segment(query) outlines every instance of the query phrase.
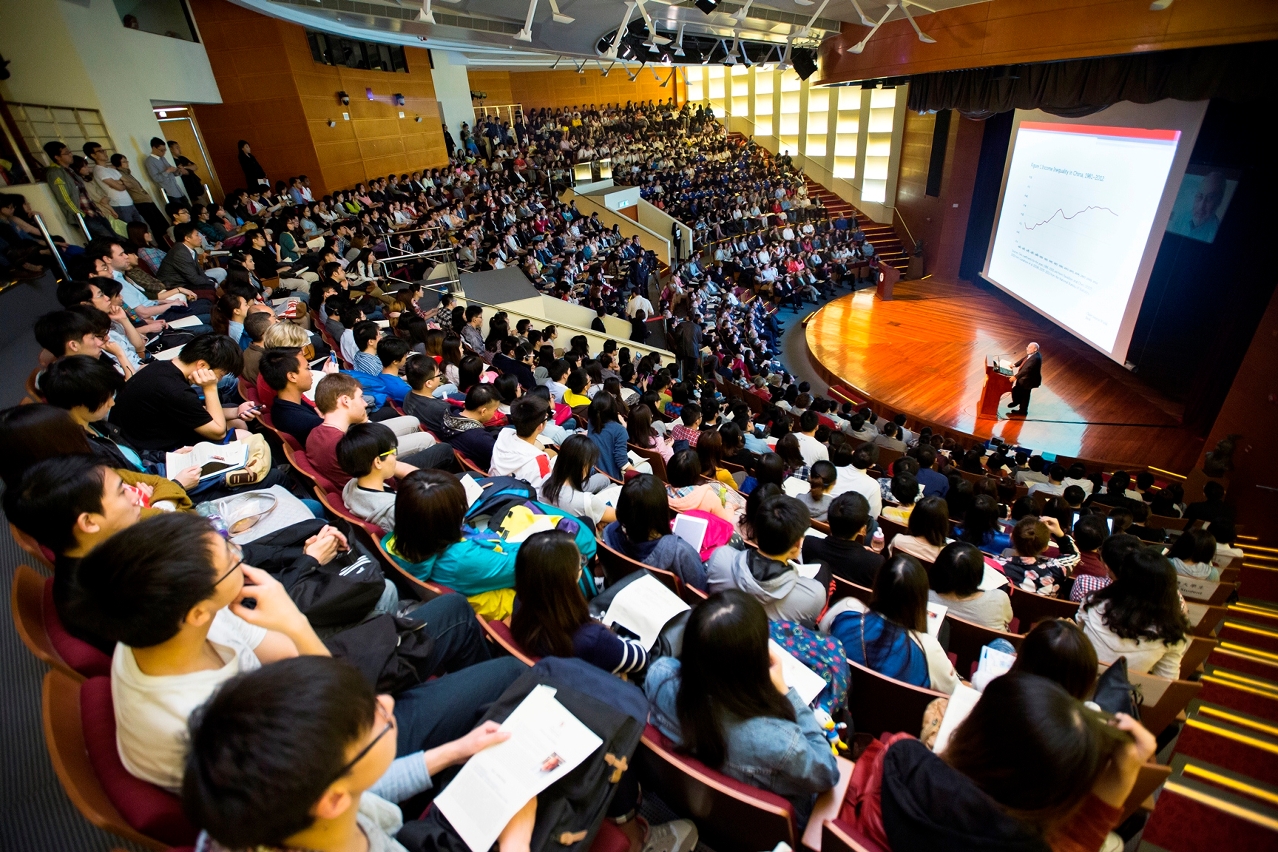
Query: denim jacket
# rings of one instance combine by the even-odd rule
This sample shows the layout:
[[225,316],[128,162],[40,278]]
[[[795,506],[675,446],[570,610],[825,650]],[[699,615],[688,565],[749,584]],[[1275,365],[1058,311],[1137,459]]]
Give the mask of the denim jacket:
[[[787,696],[795,711],[796,722],[769,717],[746,719],[725,719],[723,725],[726,742],[726,760],[718,770],[739,781],[786,797],[793,803],[800,823],[805,823],[817,794],[832,788],[839,778],[839,770],[829,743],[810,710],[792,687]],[[649,721],[678,746],[683,743],[675,702],[680,684],[680,662],[671,656],[651,662],[644,686],[650,707]]]

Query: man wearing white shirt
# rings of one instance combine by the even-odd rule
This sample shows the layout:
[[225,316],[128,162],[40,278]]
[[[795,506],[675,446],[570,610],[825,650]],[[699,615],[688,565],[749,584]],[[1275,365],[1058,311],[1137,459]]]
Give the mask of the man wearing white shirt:
[[1066,487],[1070,487],[1075,485],[1082,489],[1086,495],[1090,495],[1093,491],[1093,483],[1090,479],[1086,478],[1086,467],[1080,463],[1074,463],[1070,468],[1066,477],[1061,483]]
[[126,222],[136,222],[146,225],[146,221],[134,205],[133,199],[123,181],[121,173],[110,165],[109,157],[106,151],[98,142],[86,142],[83,147],[85,154],[94,164],[93,171],[94,179],[105,188],[108,202],[122,220]]
[[1029,496],[1041,492],[1054,495],[1063,495],[1066,486],[1063,481],[1066,475],[1066,469],[1061,464],[1052,464],[1048,473],[1048,483],[1035,483],[1031,485],[1028,491]]
[[181,201],[187,201],[181,182],[177,176],[178,169],[165,158],[167,147],[166,142],[158,137],[154,137],[150,140],[151,152],[144,162],[148,174],[151,178],[161,189],[168,200]]
[[866,534],[871,536],[877,524],[876,519],[882,511],[883,506],[881,489],[877,480],[868,475],[867,470],[872,466],[874,459],[874,452],[870,446],[863,446],[853,451],[846,442],[836,449],[833,459],[837,472],[837,479],[828,493],[831,498],[850,491],[858,493],[865,497],[870,506],[870,524]]
[[638,311],[642,310],[646,316],[651,317],[654,312],[651,302],[638,290],[636,290],[626,304],[625,314],[627,318],[633,318]]
[[809,467],[819,461],[827,461],[829,457],[828,447],[815,438],[815,433],[819,426],[819,415],[814,411],[803,411],[800,420],[800,430],[796,435],[804,462]]

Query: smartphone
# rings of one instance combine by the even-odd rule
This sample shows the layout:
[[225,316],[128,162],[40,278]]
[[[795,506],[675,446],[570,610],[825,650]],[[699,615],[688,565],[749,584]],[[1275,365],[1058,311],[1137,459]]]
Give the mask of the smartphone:
[[233,465],[223,462],[215,462],[206,463],[200,470],[200,474],[201,478],[215,474],[224,470],[230,469]]

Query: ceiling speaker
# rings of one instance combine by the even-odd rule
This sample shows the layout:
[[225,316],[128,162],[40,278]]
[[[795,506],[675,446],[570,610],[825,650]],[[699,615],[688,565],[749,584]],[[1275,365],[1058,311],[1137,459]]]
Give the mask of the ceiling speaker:
[[816,54],[812,49],[806,48],[794,48],[791,54],[791,58],[794,69],[801,80],[807,80],[817,69]]

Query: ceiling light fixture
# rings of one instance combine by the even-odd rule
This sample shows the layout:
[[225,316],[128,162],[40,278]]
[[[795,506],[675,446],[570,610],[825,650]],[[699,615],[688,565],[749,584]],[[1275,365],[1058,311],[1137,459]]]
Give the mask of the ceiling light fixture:
[[686,24],[685,22],[680,22],[677,32],[675,43],[676,47],[674,55],[682,57],[685,53],[683,46],[683,37]]
[[902,0],[901,8],[906,17],[915,31],[920,42],[931,44],[937,43],[935,39],[923,32],[911,14],[908,7],[909,3]]
[[574,22],[575,18],[561,13],[558,4],[558,0],[549,0],[552,12],[552,19],[555,23],[564,24],[570,24]]
[[636,4],[635,2],[627,2],[622,21],[615,34],[612,42],[609,48],[603,54],[603,58],[616,60],[618,56],[618,51],[628,30],[629,23],[634,11]]
[[433,25],[436,23],[431,6],[432,0],[423,0],[422,7],[417,16],[418,21]]
[[526,42],[531,42],[532,38],[532,33],[531,29],[539,0],[530,0],[527,12],[525,23],[523,28],[511,37],[514,39]]

